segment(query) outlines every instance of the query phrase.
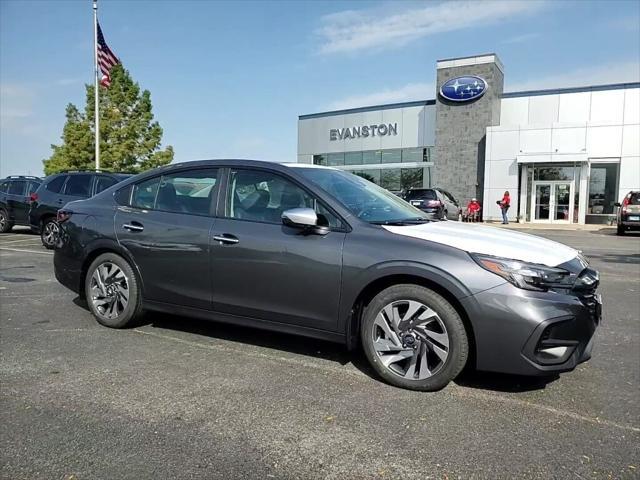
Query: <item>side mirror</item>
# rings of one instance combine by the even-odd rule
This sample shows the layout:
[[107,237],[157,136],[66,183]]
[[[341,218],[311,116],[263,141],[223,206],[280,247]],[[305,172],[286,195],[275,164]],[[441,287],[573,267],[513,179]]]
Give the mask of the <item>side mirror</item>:
[[293,208],[283,212],[281,218],[284,225],[295,228],[300,228],[315,234],[324,235],[330,231],[328,226],[318,226],[318,217],[314,209],[308,208]]
[[621,207],[621,203],[619,202],[615,202],[614,205],[616,207]]

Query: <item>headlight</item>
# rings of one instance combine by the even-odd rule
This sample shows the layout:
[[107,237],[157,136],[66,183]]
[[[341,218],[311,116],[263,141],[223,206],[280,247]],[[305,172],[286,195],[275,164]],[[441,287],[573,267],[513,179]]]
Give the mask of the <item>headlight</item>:
[[529,290],[542,291],[546,291],[551,287],[570,288],[575,280],[567,270],[509,259],[478,254],[471,254],[472,258],[483,268],[502,277],[517,287]]

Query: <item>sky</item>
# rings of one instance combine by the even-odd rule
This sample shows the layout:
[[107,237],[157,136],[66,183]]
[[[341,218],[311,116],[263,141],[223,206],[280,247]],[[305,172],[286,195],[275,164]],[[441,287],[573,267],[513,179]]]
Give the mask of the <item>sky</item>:
[[[311,1],[256,1],[99,0],[99,18],[106,41],[142,88],[150,90],[155,116],[164,130],[163,144],[175,147],[175,162],[211,158],[251,158],[275,161],[296,161],[298,115],[345,108],[435,98],[435,62],[440,59],[496,52],[505,66],[505,91],[640,81],[640,1],[538,1],[534,0],[429,2]],[[66,105],[71,102],[84,109],[85,95],[84,84],[93,82],[93,28],[91,0],[0,0],[0,176],[20,174],[42,175],[42,160],[51,156],[51,144],[59,144]]]

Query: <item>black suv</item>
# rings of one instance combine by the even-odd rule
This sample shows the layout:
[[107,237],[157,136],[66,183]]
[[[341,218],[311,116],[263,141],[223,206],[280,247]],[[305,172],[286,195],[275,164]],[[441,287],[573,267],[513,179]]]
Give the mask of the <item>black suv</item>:
[[31,228],[34,232],[40,234],[44,246],[49,249],[53,248],[57,237],[58,227],[56,220],[57,211],[67,203],[76,200],[86,199],[118,183],[131,175],[118,173],[87,171],[69,171],[48,176],[32,197],[32,202],[28,217]]
[[0,181],[0,233],[6,233],[10,231],[14,225],[18,225],[29,226],[28,216],[29,208],[33,194],[43,182],[40,178],[32,176],[10,176]]

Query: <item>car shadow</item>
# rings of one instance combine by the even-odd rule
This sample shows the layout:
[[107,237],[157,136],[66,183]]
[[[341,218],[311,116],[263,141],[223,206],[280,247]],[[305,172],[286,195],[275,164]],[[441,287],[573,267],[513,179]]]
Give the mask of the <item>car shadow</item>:
[[462,373],[454,382],[459,386],[476,389],[510,393],[516,393],[540,390],[544,390],[548,384],[552,383],[561,377],[557,374],[550,376],[535,377],[531,376],[524,376],[491,372],[483,372],[467,367]]
[[622,254],[624,255],[616,254],[594,254],[592,253],[588,255],[589,259],[596,259],[602,262],[608,263],[621,264],[625,264],[640,265],[640,254]]
[[[207,320],[156,312],[145,312],[131,328],[149,327],[161,330],[169,330],[242,344],[246,344],[269,349],[331,361],[343,366],[350,364],[365,375],[377,381],[383,381],[371,367],[361,348],[349,352],[344,345],[312,338]],[[548,383],[556,380],[560,376],[548,377],[529,377],[483,372],[478,371],[468,366],[454,382],[463,387],[504,392],[523,392],[544,389]],[[72,300],[79,307],[88,310],[87,302],[79,296]]]

